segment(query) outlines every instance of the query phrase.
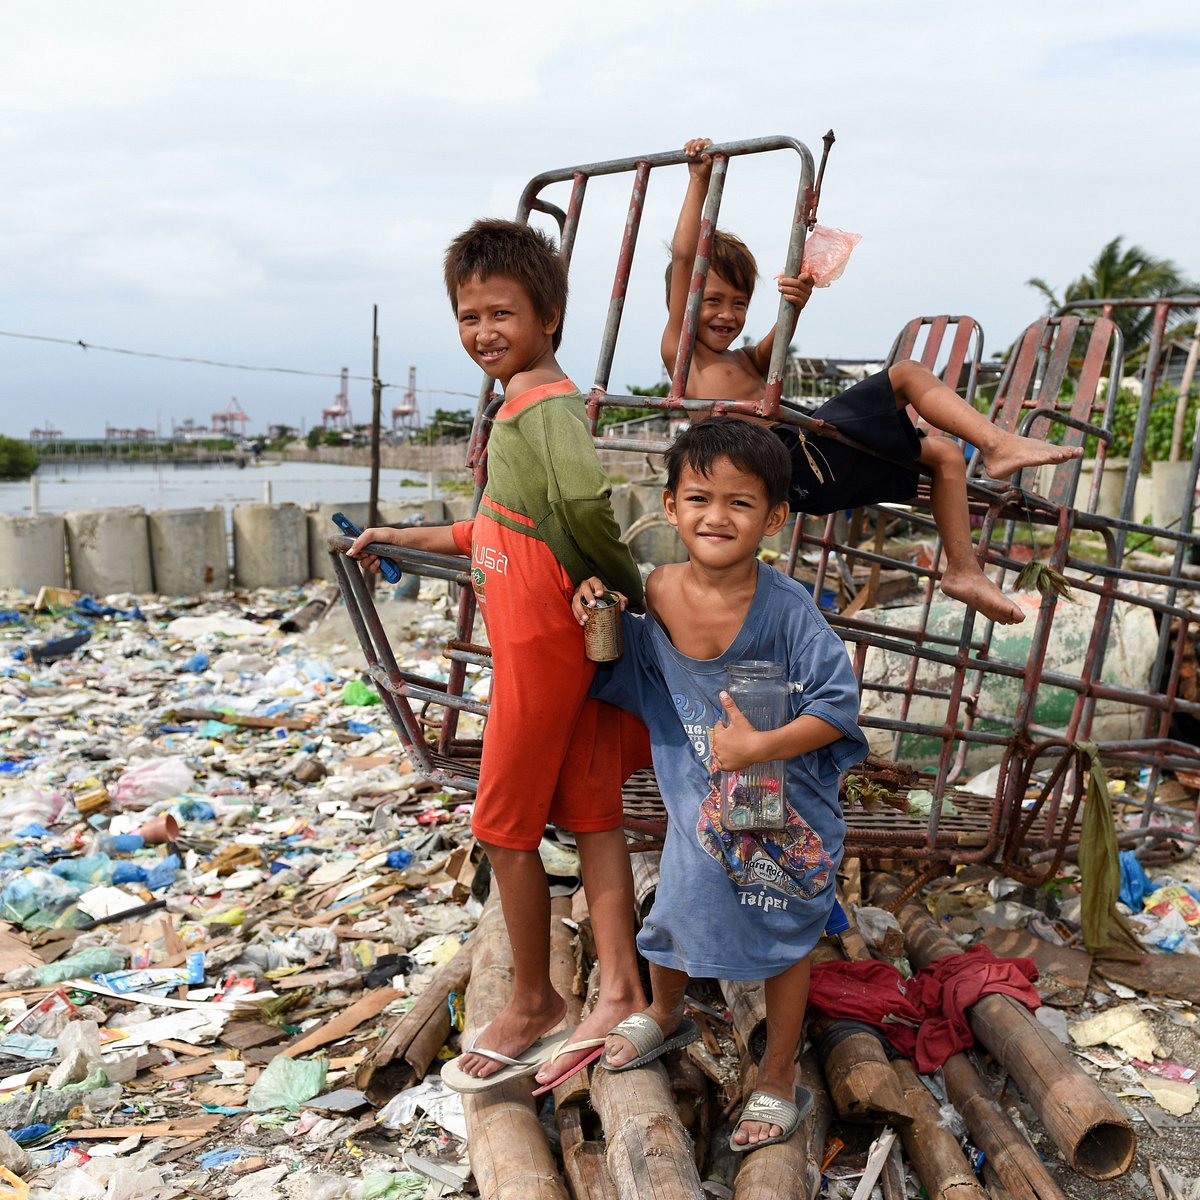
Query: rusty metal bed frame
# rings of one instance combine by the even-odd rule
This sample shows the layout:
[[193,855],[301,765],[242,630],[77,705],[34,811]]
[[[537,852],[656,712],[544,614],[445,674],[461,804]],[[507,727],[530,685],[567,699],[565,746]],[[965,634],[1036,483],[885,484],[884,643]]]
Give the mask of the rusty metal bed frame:
[[[1072,617],[1071,602],[1050,589],[1040,596],[1027,644],[963,606],[936,600],[937,544],[927,567],[885,553],[885,524],[896,521],[936,539],[925,486],[912,506],[880,506],[855,515],[796,520],[784,568],[809,575],[816,598],[831,578],[849,595],[860,584],[867,594],[826,615],[848,647],[864,694],[862,724],[877,745],[847,795],[847,854],[924,861],[930,874],[967,862],[989,863],[1031,884],[1051,879],[1075,842],[1091,753],[1132,774],[1148,767],[1146,785],[1124,795],[1136,818],[1119,830],[1118,841],[1150,859],[1199,839],[1198,813],[1170,807],[1157,799],[1164,770],[1200,770],[1200,748],[1172,733],[1173,717],[1200,719],[1200,704],[1189,675],[1200,572],[1184,569],[1200,538],[1191,531],[1200,442],[1195,438],[1181,514],[1171,528],[1151,528],[1133,520],[1135,485],[1145,454],[1164,330],[1171,308],[1199,304],[1196,296],[1155,299],[1152,344],[1146,362],[1126,484],[1117,518],[1097,513],[1124,350],[1113,311],[1134,301],[1096,301],[1041,318],[1026,328],[1010,354],[989,409],[992,420],[1018,432],[1095,446],[1092,484],[1080,498],[1081,461],[1050,469],[1039,493],[1030,479],[989,482],[972,459],[969,486],[980,559],[1002,584],[1016,578],[1032,545],[1046,568],[1069,577],[1072,595],[1088,599],[1075,661],[1051,657],[1052,632]],[[715,145],[687,312],[667,398],[614,396],[607,389],[651,171],[687,161],[678,151],[572,167],[537,176],[524,188],[517,219],[544,212],[559,224],[561,253],[570,263],[589,178],[631,172],[633,182],[588,411],[597,448],[654,455],[666,442],[597,436],[600,410],[610,404],[681,415],[711,405],[682,398],[729,160],[744,155],[787,150],[799,156],[800,178],[784,273],[796,273],[818,202],[825,158],[816,174],[809,149],[790,137],[772,137]],[[415,772],[442,789],[474,792],[482,739],[459,734],[460,713],[486,718],[487,705],[469,693],[469,672],[488,669],[491,653],[478,640],[467,559],[376,545],[372,549],[412,573],[458,585],[456,636],[445,645],[445,676],[406,669],[398,662],[361,568],[342,554],[350,539],[334,536],[328,541],[335,575],[375,683]],[[887,362],[916,358],[973,402],[977,391],[984,333],[970,316],[915,317],[899,332]],[[787,339],[777,339],[762,403],[720,404],[847,441],[781,401]],[[661,835],[666,819],[651,772],[635,774],[625,789],[626,825],[634,838]],[[486,440],[499,398],[484,380],[466,460],[476,478],[476,507],[486,478]],[[1140,630],[1156,645],[1145,680],[1117,679],[1105,652]],[[919,600],[893,614],[862,603],[883,571],[910,576]],[[933,793],[927,817],[915,818],[886,805],[871,812],[849,800],[865,790],[897,801],[915,786]],[[981,752],[1000,756],[993,793],[977,797],[966,788],[971,758]],[[1173,555],[1168,577],[1139,569],[1133,553],[1150,539]],[[1127,736],[1103,736],[1097,717],[1117,705],[1125,708]],[[544,188],[569,183],[565,208],[543,197]],[[906,663],[899,681],[879,668],[888,653]],[[930,766],[919,773],[904,762],[923,748]],[[877,524],[874,545],[862,539],[862,513]],[[779,321],[791,320],[790,304],[780,300]]]

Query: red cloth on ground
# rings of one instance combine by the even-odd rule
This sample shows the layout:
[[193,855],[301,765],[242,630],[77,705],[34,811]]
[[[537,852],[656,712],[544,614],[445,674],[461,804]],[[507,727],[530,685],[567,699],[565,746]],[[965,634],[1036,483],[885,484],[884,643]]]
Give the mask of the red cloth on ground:
[[975,1044],[965,1013],[984,995],[997,993],[1012,996],[1032,1011],[1042,1003],[1032,983],[1039,975],[1032,958],[997,958],[986,945],[978,944],[965,953],[940,958],[906,981],[895,967],[885,962],[826,962],[813,965],[808,1006],[832,1019],[854,1019],[878,1026],[895,1049],[912,1060],[920,1073],[927,1074],[939,1068],[952,1054]]

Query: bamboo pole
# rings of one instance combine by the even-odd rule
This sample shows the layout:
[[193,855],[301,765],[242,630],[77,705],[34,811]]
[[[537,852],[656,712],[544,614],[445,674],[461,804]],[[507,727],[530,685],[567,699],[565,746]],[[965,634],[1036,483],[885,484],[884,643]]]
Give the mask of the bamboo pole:
[[[568,1200],[566,1192],[533,1105],[529,1078],[506,1082],[479,1093],[464,1096],[470,1162],[482,1200]],[[505,1004],[512,987],[512,955],[500,908],[498,891],[494,887],[472,938],[472,971],[466,999],[467,1037],[481,1031]]]
[[[1073,1169],[1093,1179],[1109,1179],[1124,1173],[1133,1162],[1137,1140],[1125,1115],[1078,1065],[1056,1038],[1039,1024],[1028,1009],[1012,998],[996,994],[984,996],[969,1010],[968,1019],[975,1037],[1014,1079]],[[919,967],[960,951],[958,945],[941,931],[924,908],[908,900],[895,911],[905,933],[910,959]],[[874,879],[872,891],[875,902],[887,907],[902,891],[896,878],[880,875]]]
[[757,1063],[766,1049],[766,1016],[764,990],[761,981],[719,980],[719,986],[732,1015],[733,1026],[742,1047],[751,1062]]
[[685,1050],[681,1053],[671,1056],[668,1072],[675,1108],[681,1123],[691,1138],[694,1146],[694,1157],[697,1163],[704,1163],[709,1158],[711,1128],[712,1124],[709,1079]]
[[[809,1032],[822,1066],[835,1112],[841,1120],[898,1125],[912,1120],[879,1036],[867,1031],[844,1033],[835,1040],[830,1034],[837,1022],[824,1017],[810,1017]],[[854,961],[871,959],[866,943],[853,925],[834,941],[823,939],[813,951],[813,963],[841,960],[841,956]]]
[[[578,1026],[584,1007],[583,999],[575,992],[576,968],[573,932],[564,919],[574,917],[573,897],[556,897],[551,899],[550,974],[553,985],[566,1001],[567,1006],[565,1020],[568,1027]],[[587,1068],[554,1089],[555,1112],[560,1116],[566,1107],[586,1103],[589,1091]],[[598,976],[594,967],[594,984],[598,989]],[[589,1001],[596,993],[589,986]]]
[[471,951],[468,943],[432,975],[413,1007],[396,1022],[384,1037],[368,1054],[356,1072],[356,1084],[374,1104],[381,1105],[400,1091],[423,1078],[450,1033],[450,1016],[446,998],[453,992],[463,993],[471,972]]
[[826,1078],[833,1107],[840,1119],[857,1123],[880,1123],[901,1126],[912,1119],[883,1046],[876,1035],[864,1031],[846,1034],[830,1047],[826,1034],[837,1022],[822,1019],[810,1021],[810,1031]]
[[607,1144],[607,1165],[620,1200],[698,1200],[703,1194],[689,1139],[676,1114],[667,1074],[660,1062],[645,1068],[623,1072],[596,1071],[592,1087],[592,1104],[601,1117]]
[[901,1087],[907,1108],[913,1115],[913,1121],[899,1130],[906,1152],[931,1200],[988,1200],[987,1193],[978,1182],[954,1135],[941,1125],[940,1108],[907,1059],[895,1059],[891,1064]]
[[582,1105],[572,1104],[556,1111],[565,1176],[573,1200],[618,1200],[618,1193],[607,1167],[605,1147],[602,1142],[590,1139],[584,1124],[584,1109]]
[[[764,1147],[744,1156],[734,1182],[733,1200],[776,1200],[780,1197],[792,1197],[815,1200],[822,1185],[821,1161],[832,1116],[832,1108],[817,1059],[811,1051],[806,1051],[797,1062],[796,1082],[810,1091],[814,1098],[813,1109],[802,1122],[796,1135],[786,1142]],[[757,1072],[747,1073],[746,1083],[750,1086]],[[746,1086],[743,1094],[747,1098],[754,1087]]]
[[985,1082],[965,1053],[956,1053],[942,1067],[948,1097],[963,1118],[973,1142],[982,1152],[1015,1200],[1066,1200],[1064,1193],[1060,1190],[1033,1148],[992,1096]]
[[661,851],[649,851],[631,855],[631,864],[634,880],[634,891],[635,905],[639,921],[644,920],[652,905],[659,880]]

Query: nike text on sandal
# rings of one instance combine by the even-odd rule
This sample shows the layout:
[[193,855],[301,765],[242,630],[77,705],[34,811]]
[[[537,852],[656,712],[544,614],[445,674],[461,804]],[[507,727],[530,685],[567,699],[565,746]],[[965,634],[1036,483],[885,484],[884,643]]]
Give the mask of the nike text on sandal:
[[[797,1087],[795,1103],[762,1091],[754,1091],[739,1116],[729,1140],[730,1149],[737,1153],[751,1152],[768,1145],[781,1143],[789,1140],[795,1133],[804,1117],[812,1110],[814,1096],[806,1089]],[[734,1135],[739,1127],[749,1120],[780,1127],[781,1134],[752,1142],[739,1143],[734,1140]]]
[[685,1046],[699,1039],[700,1033],[698,1026],[690,1019],[684,1018],[673,1033],[666,1036],[653,1018],[644,1013],[635,1013],[623,1020],[610,1031],[610,1036],[616,1035],[627,1039],[635,1050],[635,1057],[627,1063],[614,1065],[609,1062],[606,1054],[600,1058],[600,1066],[612,1072],[619,1072],[644,1066],[658,1059],[667,1051]]

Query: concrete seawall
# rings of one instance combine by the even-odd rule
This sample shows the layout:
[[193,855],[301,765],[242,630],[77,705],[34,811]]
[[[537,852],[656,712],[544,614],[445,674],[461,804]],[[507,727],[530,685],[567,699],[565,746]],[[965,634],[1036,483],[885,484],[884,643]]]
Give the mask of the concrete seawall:
[[[233,544],[227,534],[225,512],[221,507],[147,511],[138,507],[115,507],[36,516],[0,514],[0,588],[36,593],[42,586],[69,587],[98,597],[123,593],[180,596],[230,588],[281,587],[333,576],[326,550],[327,537],[338,532],[329,517],[340,508],[363,524],[366,504],[318,505],[243,504],[233,508]],[[449,501],[381,502],[381,520],[386,524],[444,521],[469,512],[470,497],[456,497]]]
[[[337,532],[329,517],[340,509],[361,526],[367,522],[366,503],[348,502],[340,504],[246,503],[232,509],[232,539],[226,532],[225,511],[219,507],[151,510],[128,506],[35,516],[0,514],[0,587],[34,593],[43,586],[70,586],[98,597],[124,593],[181,596],[228,588],[280,587],[334,577],[327,551],[327,538]],[[685,558],[678,536],[662,514],[660,481],[646,480],[613,486],[612,506],[623,535],[638,562],[660,564]],[[396,525],[415,522],[438,523],[470,516],[472,496],[456,495],[443,499],[381,501],[381,522]],[[769,542],[770,549],[785,550],[791,529]]]

